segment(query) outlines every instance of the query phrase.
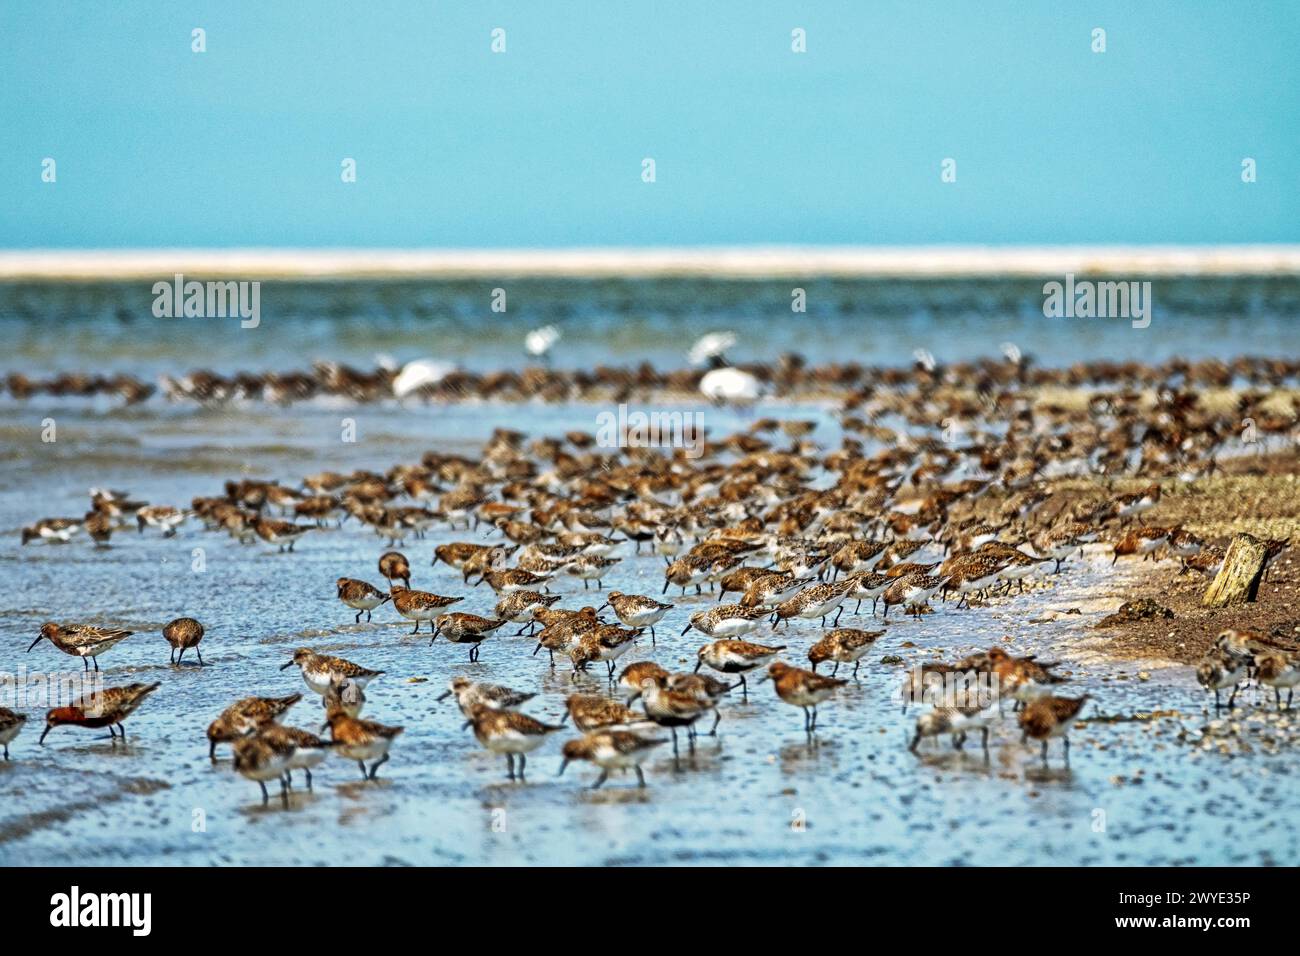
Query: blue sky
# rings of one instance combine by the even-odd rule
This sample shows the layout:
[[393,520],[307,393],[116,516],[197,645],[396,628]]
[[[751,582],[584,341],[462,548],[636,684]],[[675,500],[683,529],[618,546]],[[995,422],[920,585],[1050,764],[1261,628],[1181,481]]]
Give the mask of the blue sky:
[[[683,0],[516,3],[479,0],[400,2],[36,2],[4,0],[0,16],[0,248],[188,246],[497,247],[983,243],[998,244],[1298,242],[1300,228],[1300,2],[1004,2]],[[190,52],[191,28],[207,30],[207,53]],[[1241,183],[1241,158],[1257,160],[1258,182]],[[357,159],[357,183],[340,182],[342,158]],[[808,53],[792,54],[790,31],[806,29]],[[507,53],[492,54],[490,31],[505,28]],[[57,161],[57,183],[40,182],[44,157]],[[957,183],[940,182],[940,163],[957,160]],[[1106,29],[1107,52],[1091,52],[1092,28]],[[641,182],[642,158],[656,160],[657,183]]]

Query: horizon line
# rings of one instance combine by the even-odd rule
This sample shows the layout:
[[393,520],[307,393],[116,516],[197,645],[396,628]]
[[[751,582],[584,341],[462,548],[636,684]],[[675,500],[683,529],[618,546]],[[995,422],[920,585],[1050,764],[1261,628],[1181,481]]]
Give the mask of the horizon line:
[[171,278],[177,273],[214,278],[328,280],[354,278],[470,279],[475,278],[891,278],[1042,277],[1068,274],[1150,276],[1300,276],[1300,244],[1189,245],[1072,245],[1016,246],[944,245],[914,246],[809,246],[787,245],[659,247],[488,248],[292,248],[256,247],[198,248],[0,249],[0,281],[80,281]]

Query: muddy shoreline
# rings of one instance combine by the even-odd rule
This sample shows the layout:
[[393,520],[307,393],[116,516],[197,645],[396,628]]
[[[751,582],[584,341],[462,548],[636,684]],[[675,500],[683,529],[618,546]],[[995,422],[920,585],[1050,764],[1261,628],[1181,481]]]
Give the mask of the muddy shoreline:
[[[1196,664],[1223,628],[1251,629],[1278,636],[1300,636],[1300,609],[1295,598],[1300,582],[1300,570],[1290,548],[1273,562],[1254,602],[1227,608],[1205,608],[1201,601],[1213,578],[1182,567],[1178,559],[1159,552],[1155,561],[1134,557],[1120,557],[1115,592],[1097,598],[1112,612],[1126,602],[1150,601],[1173,613],[1093,628],[1096,638],[1088,647],[1114,660]],[[1300,540],[1300,456],[1291,450],[1225,459],[1218,476],[1165,484],[1162,500],[1144,518],[1145,524],[1180,527],[1199,536],[1209,543],[1226,547],[1235,534],[1245,532],[1260,538]],[[1050,484],[1062,502],[1091,500],[1137,490],[1145,482],[1129,479],[1110,481],[1072,478]],[[1111,528],[1094,549],[1100,559],[1110,561],[1115,530]]]

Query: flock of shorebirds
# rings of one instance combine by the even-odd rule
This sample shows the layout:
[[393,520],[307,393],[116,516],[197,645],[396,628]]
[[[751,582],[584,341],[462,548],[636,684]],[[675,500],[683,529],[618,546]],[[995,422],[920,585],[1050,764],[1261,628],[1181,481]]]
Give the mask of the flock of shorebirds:
[[[1147,524],[1170,480],[1211,473],[1227,439],[1225,421],[1197,406],[1188,368],[1156,384],[1154,407],[1113,392],[1079,410],[1034,402],[1024,391],[1027,368],[990,361],[972,380],[981,386],[973,397],[933,368],[919,367],[888,389],[856,387],[841,409],[842,444],[828,452],[812,441],[813,421],[762,419],[713,443],[701,458],[655,448],[603,448],[585,431],[541,439],[498,428],[477,457],[432,452],[384,472],[318,473],[294,484],[248,479],[228,481],[221,496],[195,498],[188,509],[145,504],[121,492],[95,488],[84,519],[43,519],[22,530],[22,541],[71,541],[83,530],[102,548],[125,525],[170,536],[193,518],[246,544],[259,540],[281,551],[335,523],[356,522],[397,548],[437,527],[470,530],[481,539],[440,544],[432,557],[470,597],[485,583],[497,597],[489,616],[451,609],[467,598],[412,588],[411,562],[399,551],[384,552],[376,565],[385,587],[347,576],[335,581],[337,597],[359,623],[386,604],[430,639],[465,645],[469,662],[479,661],[482,642],[509,625],[551,664],[568,659],[575,684],[591,665],[605,665],[607,694],[569,694],[561,724],[544,723],[519,709],[536,694],[457,676],[447,687],[480,745],[507,758],[508,777],[523,779],[528,756],[570,720],[581,736],[562,745],[563,762],[587,761],[599,768],[598,787],[612,770],[631,770],[644,787],[643,763],[669,742],[677,762],[679,731],[693,754],[699,727],[715,735],[725,700],[748,695],[751,675],[772,683],[777,699],[802,711],[804,732],[815,743],[819,706],[834,699],[886,632],[891,610],[923,619],[938,598],[956,612],[1050,579],[1090,543],[1109,543],[1114,555],[1178,560],[1186,573],[1216,574],[1225,549],[1180,528]],[[285,802],[295,769],[310,773],[330,752],[354,762],[373,781],[403,729],[361,717],[368,685],[383,672],[303,647],[286,662],[322,700],[328,738],[280,723],[301,694],[233,702],[208,728],[209,754],[229,743],[236,771],[262,786],[279,780]],[[993,648],[952,663],[928,662],[908,671],[901,698],[929,705],[915,722],[912,750],[925,739],[949,734],[957,747],[978,730],[985,750],[1009,700],[1024,740],[1063,740],[1089,698],[1058,696],[1059,665]],[[1300,649],[1264,635],[1228,630],[1215,643],[1196,675],[1215,694],[1250,678],[1288,693],[1300,680]],[[125,740],[124,721],[160,683],[105,688],[95,699],[49,711],[41,741],[57,725],[105,728]],[[89,667],[130,632],[96,625],[46,623],[29,651],[43,640]],[[647,659],[617,666],[636,644],[657,646],[656,625],[701,634],[694,672],[675,673]],[[604,590],[612,568],[640,554],[662,559],[663,585],[655,596]],[[1051,477],[1098,473],[1143,479],[1134,491],[1073,495],[1054,492]],[[201,665],[202,624],[182,617],[163,629],[177,667],[190,649]],[[26,717],[0,710],[0,738],[6,754]],[[563,608],[567,578],[602,598]],[[967,424],[958,436],[942,440],[926,429],[957,418]],[[879,629],[839,626],[844,615],[882,621]],[[719,602],[691,614],[682,598],[697,606],[706,587]],[[933,691],[957,676],[967,681],[956,695]],[[1269,427],[1261,396],[1253,397],[1260,424]],[[1270,560],[1288,544],[1270,541]],[[800,628],[818,625],[814,641]],[[809,668],[787,662],[802,654]]]

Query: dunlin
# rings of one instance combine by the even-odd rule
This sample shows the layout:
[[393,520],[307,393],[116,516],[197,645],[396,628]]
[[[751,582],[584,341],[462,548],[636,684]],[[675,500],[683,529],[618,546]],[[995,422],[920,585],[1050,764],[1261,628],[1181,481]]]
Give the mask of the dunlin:
[[988,665],[998,681],[998,694],[1011,696],[1021,703],[1049,694],[1051,686],[1067,681],[1065,677],[1051,673],[1059,664],[1055,662],[1038,662],[1035,656],[1016,658],[1010,656],[1000,645],[989,648],[986,658]]
[[[327,717],[335,750],[344,758],[355,760],[361,770],[363,779],[376,780],[378,768],[388,761],[390,748],[397,736],[405,729],[399,726],[387,726],[374,721],[351,717],[341,711],[332,711]],[[366,761],[373,761],[368,772],[366,766]]]
[[515,591],[532,590],[539,586],[545,587],[550,575],[539,574],[516,568],[489,571],[483,574],[478,583],[486,582],[498,595],[505,595]]
[[345,678],[351,679],[363,689],[374,678],[382,675],[385,671],[368,669],[338,657],[317,654],[306,648],[298,648],[293,654],[290,660],[281,666],[280,671],[297,665],[300,669],[307,686],[316,693],[323,695],[332,681],[339,681]]
[[829,560],[836,578],[840,576],[872,571],[886,554],[888,547],[888,543],[872,541],[853,541],[843,545],[831,555]]
[[1213,646],[1206,654],[1199,663],[1196,669],[1197,680],[1207,691],[1212,690],[1215,695],[1215,706],[1216,714],[1220,707],[1220,690],[1231,688],[1232,692],[1229,697],[1227,707],[1232,710],[1241,681],[1247,677],[1248,669],[1246,662],[1220,647]]
[[678,728],[686,728],[690,750],[694,753],[694,724],[705,714],[714,709],[712,701],[704,701],[696,693],[680,690],[672,690],[662,685],[652,676],[644,676],[641,681],[640,687],[642,703],[647,717],[660,726],[669,728],[672,734],[674,757],[676,761],[679,753],[677,735]]
[[378,563],[379,574],[389,581],[391,589],[393,581],[400,580],[406,588],[410,588],[410,566],[406,557],[399,552],[389,551],[380,556]]
[[288,807],[287,776],[289,764],[295,751],[294,743],[281,737],[273,738],[257,734],[237,739],[233,744],[233,768],[241,775],[259,784],[263,797],[262,804],[266,806],[270,798],[265,783],[270,780],[279,780],[281,787],[281,798],[283,806]]
[[84,527],[97,548],[109,548],[112,534],[116,527],[112,518],[104,512],[92,510],[86,513],[84,520]]
[[216,760],[216,748],[219,743],[229,743],[247,735],[265,725],[275,721],[291,707],[301,699],[302,695],[296,693],[282,698],[246,697],[227,708],[207,728],[206,734],[210,744],[210,759]]
[[569,648],[570,657],[574,665],[573,679],[591,663],[602,662],[607,663],[609,680],[613,680],[614,666],[617,659],[630,650],[641,633],[639,629],[627,629],[612,624],[598,626],[585,631],[577,636],[576,642]]
[[39,635],[28,648],[28,653],[44,638],[64,653],[83,658],[83,668],[88,670],[93,661],[95,671],[99,670],[97,657],[133,633],[127,630],[80,624],[70,624],[60,625],[54,622],[47,622],[42,627]]
[[774,662],[769,666],[767,675],[762,680],[772,679],[778,697],[784,702],[801,708],[804,713],[804,729],[809,736],[816,731],[817,707],[831,697],[836,689],[845,685],[847,681],[821,675],[779,662]]
[[401,616],[414,622],[412,634],[419,633],[419,624],[424,621],[433,622],[444,609],[463,600],[459,597],[444,596],[428,592],[413,590],[395,585],[392,589],[393,605]]
[[471,711],[464,726],[472,727],[476,738],[482,746],[493,753],[506,755],[508,762],[508,779],[516,779],[515,761],[518,757],[518,780],[525,780],[526,756],[544,743],[546,736],[560,729],[556,726],[548,725],[520,712],[508,710],[496,710],[478,704]]
[[1168,542],[1170,536],[1177,530],[1164,527],[1150,526],[1143,526],[1127,531],[1113,546],[1112,566],[1123,556],[1139,555],[1144,557],[1150,557]]
[[545,595],[539,592],[527,590],[518,590],[506,594],[497,602],[493,614],[497,618],[523,625],[514,636],[519,636],[526,631],[531,634],[537,623],[532,611],[537,608],[549,608],[563,597],[558,594]]
[[454,694],[457,704],[462,713],[467,717],[476,706],[483,706],[492,709],[514,709],[537,695],[532,692],[522,692],[504,686],[478,682],[463,676],[456,676],[449,682],[448,689],[436,699],[441,701]]
[[852,676],[856,678],[861,658],[865,656],[877,639],[886,633],[883,631],[871,631],[849,628],[842,628],[833,630],[809,649],[808,658],[812,665],[812,669],[816,673],[818,665],[824,662],[834,662],[835,666],[831,676],[836,677],[840,664],[852,663],[854,667]]
[[453,612],[437,616],[434,622],[435,627],[430,641],[431,646],[440,634],[450,642],[470,645],[469,656],[470,663],[478,660],[480,644],[491,632],[507,623],[501,619],[491,619],[463,612]]
[[1138,492],[1115,496],[1112,500],[1113,513],[1122,520],[1127,521],[1139,516],[1152,509],[1159,503],[1161,496],[1161,490],[1158,485],[1153,484]]
[[588,589],[589,583],[594,580],[597,585],[598,590],[603,588],[603,576],[620,563],[621,559],[617,558],[607,558],[594,555],[583,555],[570,562],[566,569],[568,574],[581,578],[584,582],[584,590]]
[[616,686],[626,697],[628,704],[634,701],[641,695],[642,682],[648,678],[662,685],[669,677],[669,672],[658,664],[651,661],[637,661],[626,666],[617,678]]
[[885,604],[885,618],[891,606],[903,605],[905,610],[914,608],[917,614],[944,585],[947,579],[932,575],[910,574],[899,578],[887,588],[882,597]]
[[146,527],[151,527],[159,529],[165,538],[175,536],[176,530],[186,520],[186,513],[174,507],[161,505],[144,507],[136,512],[138,531],[142,534]]
[[581,635],[592,629],[602,626],[594,608],[587,606],[576,612],[559,610],[551,611],[539,609],[534,609],[534,616],[545,625],[537,636],[538,643],[533,652],[534,655],[543,648],[547,649],[553,667],[555,653],[568,653],[577,643]]
[[1277,650],[1269,650],[1256,655],[1254,662],[1255,666],[1255,676],[1260,684],[1273,687],[1278,710],[1282,709],[1280,691],[1284,688],[1288,690],[1286,709],[1290,709],[1295,686],[1300,683],[1300,658]]
[[688,555],[671,562],[665,570],[665,583],[661,593],[666,594],[670,586],[679,586],[684,596],[688,587],[694,585],[697,594],[702,593],[701,585],[708,579],[713,569],[713,558]]
[[[841,606],[853,586],[852,579],[848,578],[836,583],[823,583],[810,586],[778,605],[773,613],[773,629],[791,618],[820,619],[821,625],[826,626],[826,617],[831,611],[842,610]],[[838,612],[834,623],[838,623]]]
[[607,603],[597,610],[607,606],[611,608],[618,619],[629,628],[650,628],[653,645],[656,638],[654,627],[675,605],[663,603],[649,597],[617,591],[610,591],[607,596]]
[[30,541],[42,541],[48,543],[66,543],[82,530],[83,522],[77,519],[65,518],[52,518],[38,521],[31,525],[22,528],[21,535],[21,543],[25,545]]
[[853,613],[857,615],[861,610],[861,605],[864,600],[872,600],[872,613],[874,617],[879,600],[890,586],[894,584],[894,580],[881,573],[874,572],[861,572],[851,575],[846,579],[849,583],[847,597],[857,600],[857,604]]
[[351,609],[356,610],[355,623],[359,624],[362,613],[366,614],[367,622],[371,622],[371,612],[393,598],[392,596],[361,580],[342,577],[336,580],[337,598]]
[[918,717],[909,748],[914,754],[922,738],[934,737],[947,733],[952,734],[954,749],[961,749],[969,732],[979,730],[982,734],[982,748],[987,754],[990,728],[999,715],[996,704],[989,704],[982,707],[972,702],[972,706],[957,706],[938,707]]
[[162,684],[156,682],[152,684],[135,683],[123,686],[107,688],[87,694],[73,704],[49,710],[46,716],[46,726],[38,742],[43,743],[50,730],[59,725],[71,725],[92,728],[107,727],[115,742],[119,732],[121,739],[125,742],[126,734],[123,722],[140,704],[144,699]]
[[198,646],[204,635],[204,627],[200,622],[192,618],[179,618],[167,624],[163,629],[162,634],[171,647],[171,663],[176,664],[180,663],[186,650],[193,648],[198,658],[200,666],[204,665]]
[[643,722],[643,716],[625,705],[603,696],[583,694],[571,694],[566,699],[566,717],[571,717],[576,727],[584,733],[613,729],[620,729]]
[[710,637],[724,638],[737,637],[754,631],[768,615],[767,611],[761,608],[745,607],[739,604],[718,605],[710,609],[693,614],[681,634],[686,634],[693,628]]
[[677,672],[668,675],[661,684],[669,690],[693,695],[702,704],[713,710],[714,720],[708,735],[716,736],[717,727],[721,719],[721,713],[717,706],[727,694],[741,684],[733,685],[707,674]]
[[328,744],[316,735],[300,729],[272,723],[264,726],[257,731],[257,735],[270,743],[278,750],[286,745],[291,748],[290,757],[285,767],[286,783],[291,783],[291,771],[297,769],[304,771],[308,791],[312,790],[313,780],[311,770],[323,761],[328,751]]
[[776,656],[786,649],[786,645],[768,646],[732,639],[722,639],[700,647],[697,652],[696,674],[703,664],[722,673],[739,674],[743,694],[747,694],[747,684],[745,676],[747,672],[771,663]]
[[298,525],[288,521],[258,517],[254,517],[250,523],[253,531],[261,538],[270,544],[277,545],[280,552],[292,552],[297,540],[309,531],[316,530],[315,525]]
[[1019,724],[1024,734],[1042,742],[1042,761],[1047,765],[1048,741],[1054,737],[1061,737],[1064,745],[1065,763],[1069,764],[1069,748],[1068,731],[1079,715],[1085,703],[1091,698],[1086,694],[1079,698],[1065,698],[1048,695],[1042,696],[1029,703],[1019,715]]
[[[366,698],[362,686],[351,678],[345,677],[340,679],[332,679],[322,696],[322,703],[327,717],[332,712],[339,712],[351,717],[358,717],[364,708]],[[327,718],[320,732],[329,726]]]
[[563,774],[566,767],[572,760],[586,760],[601,768],[601,772],[591,789],[597,789],[606,781],[610,770],[631,768],[635,771],[638,781],[638,787],[645,788],[646,784],[641,764],[650,757],[655,748],[667,743],[666,739],[643,737],[633,732],[613,730],[590,733],[582,738],[568,741],[563,746],[563,759],[559,773]]
[[27,720],[27,716],[0,706],[0,743],[3,747],[3,756],[6,761],[10,759],[9,744],[16,738],[23,728]]

